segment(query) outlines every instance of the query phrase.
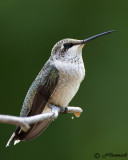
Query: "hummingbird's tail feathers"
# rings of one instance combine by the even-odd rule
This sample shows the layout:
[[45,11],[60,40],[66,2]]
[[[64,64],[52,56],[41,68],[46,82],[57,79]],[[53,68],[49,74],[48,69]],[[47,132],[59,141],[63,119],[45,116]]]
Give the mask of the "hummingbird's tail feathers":
[[8,141],[6,145],[6,147],[10,146],[11,143],[15,140],[16,136],[15,132],[14,132]]
[[35,123],[37,124],[32,125],[28,132],[25,132],[21,131],[18,136],[18,139],[24,141],[32,140],[33,139],[40,135],[48,126],[51,122],[53,120],[48,119],[50,120],[45,120],[41,122]]
[[15,140],[14,142],[14,146],[15,145],[21,141],[19,140]]
[[14,145],[15,145],[21,141],[26,141],[31,140],[35,138],[41,134],[48,126],[51,122],[53,120],[45,120],[42,122],[37,123],[33,125],[32,125],[30,130],[27,132],[20,131],[19,133],[20,127],[17,127],[17,128],[8,141],[6,145],[6,147],[10,146],[10,145],[14,140]]
[[10,146],[10,145],[14,140],[14,145],[18,143],[17,141],[19,141],[17,137],[18,137],[18,134],[20,130],[20,127],[18,125],[12,135],[8,141],[6,145],[6,147]]

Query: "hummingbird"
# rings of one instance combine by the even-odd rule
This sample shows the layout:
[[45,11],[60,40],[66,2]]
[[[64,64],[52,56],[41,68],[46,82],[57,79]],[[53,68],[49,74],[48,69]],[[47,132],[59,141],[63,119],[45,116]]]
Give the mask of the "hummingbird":
[[[83,40],[79,40],[73,39],[68,38],[61,40],[55,44],[51,52],[51,55],[47,62],[46,62],[34,81],[30,87],[24,100],[22,108],[20,113],[20,117],[27,117],[43,113],[49,113],[52,111],[50,107],[49,108],[49,104],[60,107],[66,111],[66,108],[77,92],[85,76],[85,69],[83,60],[82,55],[82,50],[86,43],[90,42],[90,41],[99,37],[113,32],[115,30],[111,30],[91,37]],[[31,140],[35,138],[41,134],[48,126],[52,121],[51,119],[50,119],[40,122],[31,125],[29,130],[26,132],[23,131],[20,126],[17,126],[14,132],[8,142],[6,146],[7,146],[11,145],[9,144],[14,141],[14,145],[15,144],[21,141],[26,141]]]

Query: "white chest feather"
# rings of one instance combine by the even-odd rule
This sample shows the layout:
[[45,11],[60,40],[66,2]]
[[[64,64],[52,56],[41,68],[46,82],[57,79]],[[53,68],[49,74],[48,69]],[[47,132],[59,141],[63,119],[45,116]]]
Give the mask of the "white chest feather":
[[50,103],[52,103],[59,106],[63,107],[67,106],[72,99],[74,97],[78,90],[81,82],[83,79],[85,75],[85,73],[84,64],[82,63],[77,64],[73,63],[68,63],[64,62],[56,61],[55,65],[59,71],[59,81],[57,85],[56,89],[50,101]]

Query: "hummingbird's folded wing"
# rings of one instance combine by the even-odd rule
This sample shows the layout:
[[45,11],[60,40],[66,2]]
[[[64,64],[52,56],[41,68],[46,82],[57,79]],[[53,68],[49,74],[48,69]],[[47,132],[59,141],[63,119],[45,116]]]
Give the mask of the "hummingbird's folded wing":
[[[40,114],[44,111],[43,110],[47,104],[53,93],[55,89],[58,82],[59,77],[59,73],[58,69],[54,66],[52,66],[48,68],[47,73],[45,73],[43,80],[40,84],[37,89],[37,93],[35,95],[32,106],[27,116],[31,116],[35,115]],[[50,120],[46,120],[42,122],[41,122],[31,125],[31,127],[28,132],[23,132],[22,130],[19,134],[18,132],[18,139],[23,140],[29,140],[34,138],[40,134],[49,124],[52,121]]]
[[42,113],[43,110],[45,106],[48,102],[54,92],[55,89],[58,82],[59,77],[59,73],[58,69],[54,66],[53,66],[48,69],[50,70],[46,72],[49,72],[46,74],[45,72],[45,75],[42,82],[40,82],[40,84],[37,89],[37,93],[35,95],[33,102],[32,107],[28,114],[26,115],[29,116],[30,116]]
[[[53,94],[58,82],[59,77],[59,73],[58,69],[54,66],[51,66],[47,68],[47,72],[44,72],[43,78],[42,79],[39,84],[37,88],[36,93],[33,100],[32,106],[29,111],[30,112],[26,113],[25,117],[31,116],[35,115],[40,114],[42,113],[44,109],[52,95]],[[31,128],[26,132],[22,131],[20,127],[21,126],[18,126],[13,134],[13,135],[10,139],[8,143],[8,147],[10,143],[15,140],[30,140],[36,137],[48,126],[51,121],[52,120],[43,120],[45,121],[41,122],[31,125]]]

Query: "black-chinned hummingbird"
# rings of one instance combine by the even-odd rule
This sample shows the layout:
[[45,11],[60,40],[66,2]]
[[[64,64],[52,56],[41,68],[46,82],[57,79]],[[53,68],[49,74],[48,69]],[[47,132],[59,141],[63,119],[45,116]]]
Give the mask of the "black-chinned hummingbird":
[[[51,112],[51,107],[50,109],[49,104],[52,104],[56,106],[59,106],[65,109],[65,108],[76,94],[79,88],[81,83],[85,76],[85,69],[82,57],[82,49],[86,43],[96,38],[113,32],[113,30],[111,31],[105,32],[91,37],[84,40],[68,39],[70,38],[64,39],[55,44],[51,52],[51,56],[50,57],[43,67],[34,81],[30,87],[25,98],[20,114],[21,117],[27,117],[43,113],[47,113]],[[50,124],[52,120],[48,119],[38,123],[31,125],[30,129],[26,132],[23,131],[20,126],[17,126],[14,132],[8,142],[6,146],[9,146],[12,141],[14,141],[14,145],[20,141],[25,141],[34,139],[36,137],[44,131],[46,127]]]

